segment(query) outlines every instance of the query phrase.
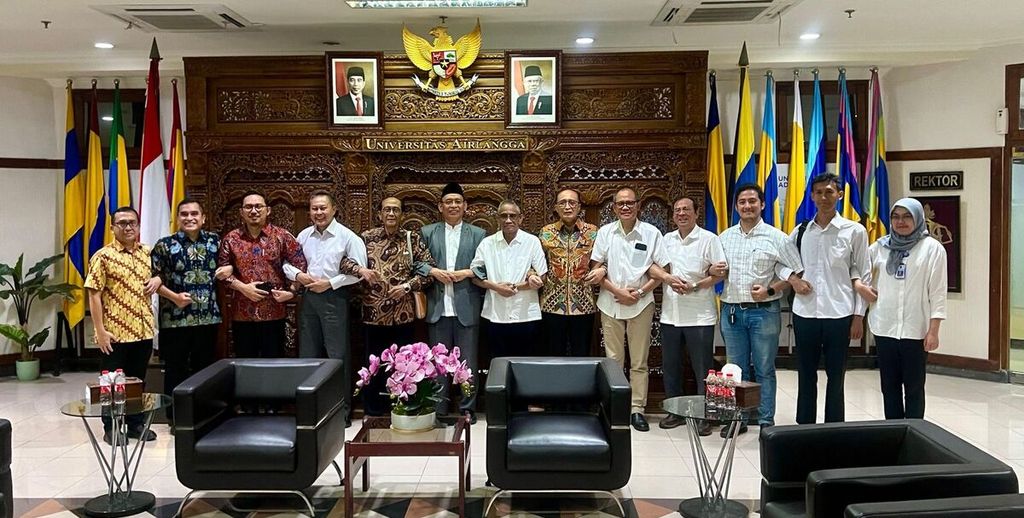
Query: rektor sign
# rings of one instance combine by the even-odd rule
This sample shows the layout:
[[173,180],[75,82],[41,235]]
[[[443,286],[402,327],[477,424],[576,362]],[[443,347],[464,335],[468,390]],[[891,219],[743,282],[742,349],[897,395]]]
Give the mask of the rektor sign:
[[910,173],[910,190],[963,190],[963,171],[943,171],[941,172],[914,172]]

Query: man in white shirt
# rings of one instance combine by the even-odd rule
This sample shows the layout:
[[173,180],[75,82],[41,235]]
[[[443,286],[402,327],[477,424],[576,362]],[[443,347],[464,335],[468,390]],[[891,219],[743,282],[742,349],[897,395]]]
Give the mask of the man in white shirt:
[[[758,422],[762,427],[774,425],[776,385],[775,361],[781,327],[779,300],[782,296],[787,282],[778,278],[776,272],[780,264],[794,272],[788,279],[798,294],[810,293],[810,287],[798,276],[803,270],[797,248],[784,232],[764,222],[761,217],[764,206],[764,191],[756,184],[750,183],[737,186],[735,196],[735,207],[740,217],[740,222],[724,231],[719,238],[725,252],[728,271],[721,297],[721,333],[726,345],[728,360],[742,367],[744,379],[757,381],[761,386]],[[744,433],[748,428],[744,422],[735,433]],[[722,428],[722,437],[729,435],[729,425]]]
[[[689,356],[697,385],[697,395],[704,395],[706,372],[713,367],[714,328],[719,315],[713,286],[722,278],[709,273],[713,265],[720,271],[724,270],[725,254],[717,235],[697,226],[695,204],[691,198],[681,197],[673,204],[673,218],[678,230],[666,233],[657,251],[650,275],[663,283],[663,293],[661,315],[662,359],[666,397],[683,396],[683,347]],[[684,425],[684,417],[670,414],[659,423],[660,428],[669,429]],[[711,427],[707,421],[701,421],[698,432],[702,435],[710,435]]]
[[[469,267],[477,248],[487,234],[483,229],[463,221],[466,209],[463,187],[456,183],[450,183],[443,187],[441,200],[438,205],[443,221],[424,226],[420,231],[437,267],[424,266],[421,273],[432,275],[435,281],[427,290],[428,307],[427,318],[430,344],[442,343],[450,347],[459,346],[462,357],[476,376],[478,372],[478,341],[483,289],[472,283],[473,274]],[[472,422],[476,421],[475,413],[476,392],[460,402],[460,413],[469,413]],[[443,402],[438,407],[441,414],[447,411],[447,402]]]
[[[817,374],[820,357],[824,354],[827,379],[825,405],[825,422],[841,422],[845,420],[844,401],[844,380],[848,347],[851,340],[860,340],[863,335],[863,318],[866,304],[853,290],[853,281],[867,278],[870,268],[867,251],[867,233],[863,226],[838,214],[835,207],[843,195],[837,175],[822,173],[812,179],[811,192],[817,211],[814,219],[800,224],[790,233],[790,240],[796,245],[805,269],[801,278],[809,284],[811,292],[795,295],[792,309],[799,383],[796,418],[798,424],[816,423],[817,387]],[[778,277],[785,279],[793,272],[782,266]]]
[[509,199],[501,203],[498,208],[499,231],[485,238],[477,248],[471,267],[476,277],[473,282],[486,290],[481,316],[488,321],[488,343],[492,357],[519,356],[530,356],[538,351],[541,314],[537,290],[543,285],[543,278],[548,269],[543,249],[538,238],[520,229],[522,214],[518,205]]
[[644,416],[648,385],[648,357],[654,308],[652,291],[659,282],[649,277],[648,273],[662,238],[660,231],[652,225],[637,219],[640,207],[635,190],[628,188],[618,190],[613,200],[613,208],[618,220],[600,227],[591,256],[591,272],[584,280],[602,286],[598,299],[606,355],[623,366],[628,342],[630,360],[631,410],[631,425],[638,431],[649,431],[649,425]]
[[336,204],[332,195],[327,190],[316,190],[309,196],[309,215],[313,224],[299,233],[296,239],[301,246],[307,263],[307,269],[305,273],[289,264],[282,266],[286,277],[302,285],[304,293],[299,315],[299,356],[305,358],[327,357],[342,360],[344,364],[346,412],[351,410],[350,401],[351,388],[348,377],[352,369],[348,314],[349,296],[348,286],[363,280],[357,276],[344,274],[339,271],[342,259],[350,258],[363,267],[367,265],[366,247],[359,236],[336,220]]

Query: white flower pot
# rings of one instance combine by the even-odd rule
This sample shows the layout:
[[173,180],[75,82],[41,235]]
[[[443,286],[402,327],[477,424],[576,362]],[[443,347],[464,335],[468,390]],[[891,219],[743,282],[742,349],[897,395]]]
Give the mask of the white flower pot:
[[407,415],[399,415],[392,412],[391,417],[391,426],[394,430],[404,432],[422,432],[430,430],[434,428],[436,417],[435,411],[424,415],[409,416]]

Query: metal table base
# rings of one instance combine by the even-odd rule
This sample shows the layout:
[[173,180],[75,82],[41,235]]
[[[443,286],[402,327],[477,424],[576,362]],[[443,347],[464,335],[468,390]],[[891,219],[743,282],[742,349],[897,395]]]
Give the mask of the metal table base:
[[108,488],[107,494],[88,500],[83,507],[85,514],[96,517],[111,518],[133,515],[151,509],[155,504],[155,496],[147,492],[134,490],[134,484],[142,454],[146,443],[144,439],[149,432],[154,413],[147,412],[142,435],[129,455],[127,441],[127,425],[124,413],[111,412],[111,443],[109,459],[104,453],[85,415],[82,419]]
[[690,438],[689,442],[693,456],[701,497],[684,500],[677,509],[684,518],[746,518],[749,514],[747,507],[738,501],[727,499],[731,479],[733,459],[735,452],[735,442],[741,423],[734,421],[728,424],[728,431],[725,440],[713,465],[702,447],[698,429],[702,420],[686,416],[686,424]]

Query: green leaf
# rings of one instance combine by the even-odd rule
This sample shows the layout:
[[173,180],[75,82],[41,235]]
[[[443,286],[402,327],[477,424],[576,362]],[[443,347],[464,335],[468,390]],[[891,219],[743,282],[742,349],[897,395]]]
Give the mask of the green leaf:
[[10,276],[14,273],[14,269],[10,266],[4,263],[0,263],[0,277],[5,277]]
[[28,343],[28,335],[26,331],[19,326],[8,324],[0,324],[0,334],[23,347],[27,347]]
[[18,259],[13,271],[13,275],[14,287],[17,288],[19,287],[22,281],[22,277],[23,265],[24,254],[21,254]]
[[71,300],[75,300],[78,289],[78,286],[68,283],[63,283],[59,284],[56,284],[41,286],[36,290],[37,297],[42,300],[54,295],[59,295],[62,299]]
[[54,264],[58,261],[63,259],[63,254],[58,254],[41,260],[34,265],[29,271],[27,275],[31,277],[34,275],[42,272]]
[[48,327],[42,330],[31,337],[26,345],[29,349],[34,350],[43,344],[47,338],[50,332],[50,328]]
[[14,291],[12,290],[2,290],[4,291],[0,291],[0,300],[6,300],[11,296],[13,295]]

